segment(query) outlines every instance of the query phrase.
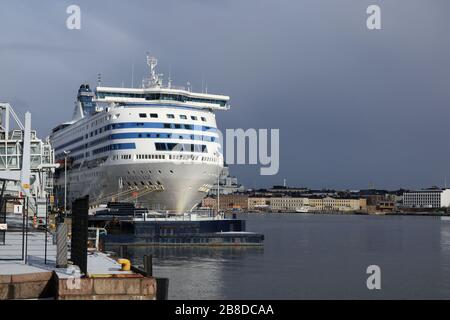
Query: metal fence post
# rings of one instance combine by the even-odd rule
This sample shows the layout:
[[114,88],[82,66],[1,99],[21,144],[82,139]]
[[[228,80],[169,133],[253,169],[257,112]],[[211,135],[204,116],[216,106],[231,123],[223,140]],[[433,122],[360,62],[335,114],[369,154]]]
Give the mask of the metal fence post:
[[157,284],[156,300],[168,300],[169,284],[169,279],[167,278],[156,278]]
[[47,260],[48,242],[48,217],[49,201],[48,194],[46,197],[46,209],[45,226],[45,249],[44,260],[44,264],[47,264]]
[[128,259],[128,249],[127,245],[121,245],[119,251],[119,252],[121,258]]
[[67,225],[64,223],[59,223],[57,227],[56,238],[57,253],[56,260],[56,267],[59,268],[67,268],[68,263],[67,254],[68,256],[67,240],[67,236],[68,234],[67,229]]
[[148,278],[153,276],[153,259],[152,255],[144,255],[144,270],[146,273]]
[[28,221],[29,206],[28,197],[25,197],[26,208],[25,211],[26,214],[25,219],[25,264],[27,263],[28,259]]

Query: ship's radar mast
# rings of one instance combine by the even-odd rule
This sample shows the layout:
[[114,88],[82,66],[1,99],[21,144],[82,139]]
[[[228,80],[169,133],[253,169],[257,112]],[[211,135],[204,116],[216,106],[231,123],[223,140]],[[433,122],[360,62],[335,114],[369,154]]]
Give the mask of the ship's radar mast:
[[147,65],[149,66],[150,70],[150,78],[146,79],[144,79],[143,84],[144,82],[144,86],[151,87],[158,87],[162,86],[162,74],[158,74],[156,70],[156,67],[158,63],[158,60],[154,57],[153,57],[148,54],[147,55]]

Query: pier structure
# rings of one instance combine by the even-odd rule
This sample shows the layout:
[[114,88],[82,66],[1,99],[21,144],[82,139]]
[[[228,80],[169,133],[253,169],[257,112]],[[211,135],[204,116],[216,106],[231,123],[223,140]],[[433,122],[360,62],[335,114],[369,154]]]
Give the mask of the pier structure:
[[29,215],[37,215],[41,214],[39,204],[46,204],[46,197],[53,195],[53,176],[54,170],[59,166],[55,163],[54,152],[48,140],[42,140],[38,138],[36,131],[31,129],[31,112],[26,112],[24,125],[9,103],[0,103],[0,186],[1,190],[0,199],[0,212],[3,208],[3,200],[5,195],[9,195],[17,198],[25,196],[28,201]]

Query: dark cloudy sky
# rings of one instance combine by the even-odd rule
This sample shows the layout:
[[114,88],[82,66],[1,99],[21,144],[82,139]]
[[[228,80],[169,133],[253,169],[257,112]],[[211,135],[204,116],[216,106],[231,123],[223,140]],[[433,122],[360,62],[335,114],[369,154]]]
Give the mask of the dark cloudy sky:
[[[288,184],[313,187],[366,188],[371,181],[376,187],[397,188],[401,186],[413,188],[442,184],[446,176],[450,181],[450,1],[446,0],[256,0],[72,1],[0,1],[0,100],[11,102],[21,115],[26,109],[33,112],[33,123],[41,136],[46,136],[52,127],[71,117],[77,88],[82,81],[95,84],[97,72],[102,74],[104,85],[131,85],[131,65],[135,63],[135,84],[146,74],[145,52],[149,51],[160,59],[160,71],[167,74],[171,68],[173,81],[182,85],[190,81],[195,89],[200,89],[203,75],[208,82],[210,92],[224,93],[232,97],[232,110],[218,114],[219,128],[279,128],[281,136],[280,173],[275,177],[260,177],[258,166],[233,166],[232,170],[247,187],[266,186],[288,180]],[[381,5],[383,31],[369,31],[366,27],[366,8],[371,4]],[[76,31],[65,29],[66,9],[69,4],[78,4],[82,11],[82,30]]]

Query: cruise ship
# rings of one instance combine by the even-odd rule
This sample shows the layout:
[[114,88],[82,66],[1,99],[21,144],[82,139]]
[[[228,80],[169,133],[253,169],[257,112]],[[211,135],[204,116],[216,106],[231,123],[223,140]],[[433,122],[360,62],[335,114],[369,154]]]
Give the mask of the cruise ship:
[[191,211],[211,189],[215,187],[223,167],[223,155],[217,128],[215,112],[219,110],[228,110],[230,97],[223,95],[193,92],[190,87],[173,86],[170,78],[164,85],[161,74],[157,74],[157,58],[147,56],[147,64],[149,68],[149,77],[143,80],[140,88],[107,87],[100,84],[93,91],[87,83],[80,86],[74,113],[71,121],[63,123],[52,130],[50,140],[55,152],[55,158],[61,165],[55,179],[56,193],[60,206],[64,205],[64,194],[67,175],[67,207],[75,199],[88,195],[91,207],[101,206],[109,202],[132,202],[152,210],[165,212],[182,213]]

